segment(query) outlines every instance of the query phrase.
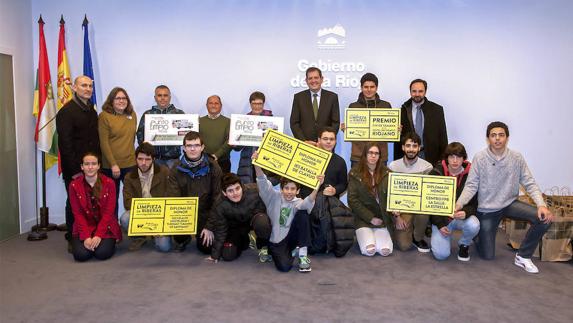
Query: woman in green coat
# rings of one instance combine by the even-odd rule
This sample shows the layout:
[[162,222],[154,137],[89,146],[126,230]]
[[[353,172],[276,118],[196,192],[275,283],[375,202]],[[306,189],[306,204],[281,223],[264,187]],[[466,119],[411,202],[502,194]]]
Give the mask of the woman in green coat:
[[349,174],[348,197],[348,203],[353,212],[355,217],[356,237],[362,254],[366,256],[373,256],[377,253],[383,256],[387,256],[391,254],[393,250],[392,233],[392,227],[393,223],[390,215],[386,210],[387,189],[388,181],[388,169],[380,158],[380,150],[376,142],[370,142],[364,148],[360,160],[356,166],[352,168]]

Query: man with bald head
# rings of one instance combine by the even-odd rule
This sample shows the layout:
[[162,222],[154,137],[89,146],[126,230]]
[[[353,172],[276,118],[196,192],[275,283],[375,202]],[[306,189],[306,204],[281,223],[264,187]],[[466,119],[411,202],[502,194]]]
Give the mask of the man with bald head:
[[[58,145],[63,177],[67,193],[71,180],[82,173],[80,165],[82,156],[87,152],[92,152],[101,156],[98,131],[98,116],[93,104],[90,99],[93,92],[93,82],[88,76],[79,76],[74,81],[72,87],[73,93],[73,98],[60,109],[56,116],[56,124],[58,136]],[[68,197],[66,204],[66,222],[67,228],[66,239],[70,241],[74,219]]]
[[205,152],[212,156],[218,163],[224,173],[229,173],[231,168],[230,155],[231,148],[228,143],[230,127],[230,119],[221,114],[222,106],[221,98],[217,95],[213,95],[207,98],[206,106],[208,114],[199,119],[199,132],[205,147]]

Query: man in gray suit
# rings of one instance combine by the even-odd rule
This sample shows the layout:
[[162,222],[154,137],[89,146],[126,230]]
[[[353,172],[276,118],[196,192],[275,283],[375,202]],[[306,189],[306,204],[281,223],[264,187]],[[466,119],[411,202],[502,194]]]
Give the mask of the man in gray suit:
[[340,121],[339,103],[337,94],[321,88],[323,78],[321,70],[316,67],[309,67],[306,71],[306,82],[309,88],[294,95],[292,109],[290,119],[290,126],[294,137],[311,144],[316,145],[318,137],[318,130],[326,126],[334,128],[338,132]]

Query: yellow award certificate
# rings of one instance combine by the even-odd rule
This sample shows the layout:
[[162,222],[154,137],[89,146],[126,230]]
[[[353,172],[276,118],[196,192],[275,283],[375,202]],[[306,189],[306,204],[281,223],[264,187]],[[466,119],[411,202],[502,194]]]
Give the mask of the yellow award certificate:
[[314,189],[318,188],[319,184],[317,176],[324,173],[329,162],[332,154],[329,152],[273,130],[268,130],[265,134],[261,145],[258,151],[258,158],[252,163],[265,169]]
[[130,219],[128,231],[128,236],[178,235],[189,235],[196,234],[197,227],[198,197],[185,197],[183,198],[133,198],[130,213]]
[[390,173],[389,177],[387,201],[387,211],[397,211],[406,213],[453,216],[455,206],[456,192],[456,177],[446,176],[420,175],[397,173]]
[[400,141],[400,136],[401,110],[397,109],[377,108],[373,109],[347,108],[345,114],[345,122],[344,141],[386,141],[395,142]]

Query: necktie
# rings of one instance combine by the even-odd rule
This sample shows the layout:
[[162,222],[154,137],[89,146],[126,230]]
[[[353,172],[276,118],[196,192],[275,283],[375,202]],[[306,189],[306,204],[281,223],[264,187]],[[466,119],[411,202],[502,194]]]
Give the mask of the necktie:
[[313,94],[313,99],[312,103],[313,107],[313,111],[315,120],[317,119],[318,113],[318,102],[317,98],[318,94],[316,93]]
[[[420,137],[420,138],[423,138],[423,128],[424,130],[423,123],[423,118],[422,113],[421,106],[418,106],[415,120],[415,131]],[[423,139],[422,139],[422,143],[423,143]]]

